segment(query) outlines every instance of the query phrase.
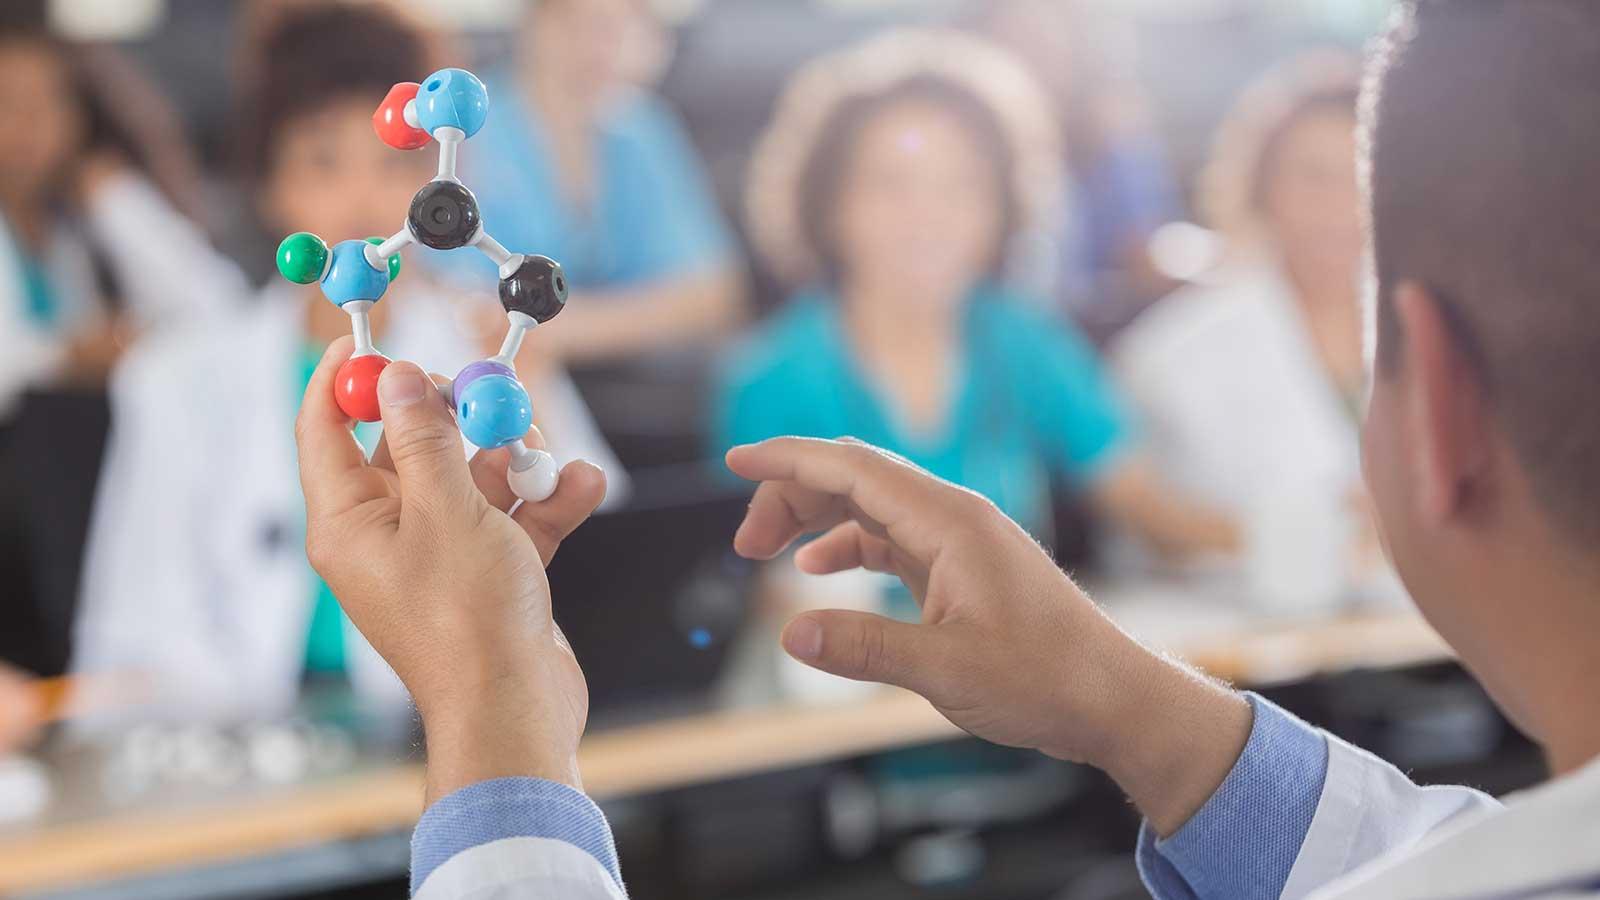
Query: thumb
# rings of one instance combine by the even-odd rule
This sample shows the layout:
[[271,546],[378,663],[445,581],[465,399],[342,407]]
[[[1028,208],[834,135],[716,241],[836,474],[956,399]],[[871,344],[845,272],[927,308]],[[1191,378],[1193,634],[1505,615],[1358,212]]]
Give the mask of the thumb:
[[902,687],[925,696],[936,689],[941,673],[936,661],[939,637],[932,627],[901,622],[873,614],[839,610],[825,610],[805,613],[791,620],[780,638],[784,649],[797,660],[820,670],[854,680],[878,682]]
[[385,367],[378,381],[378,394],[385,438],[401,487],[402,498],[408,506],[417,501],[426,507],[438,510],[469,502],[476,493],[461,437],[455,421],[432,381],[418,366],[408,362],[397,361]]

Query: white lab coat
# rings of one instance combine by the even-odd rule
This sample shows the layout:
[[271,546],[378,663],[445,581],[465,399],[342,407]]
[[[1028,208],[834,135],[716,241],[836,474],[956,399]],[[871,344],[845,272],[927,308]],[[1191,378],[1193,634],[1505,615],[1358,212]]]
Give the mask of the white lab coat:
[[[1167,484],[1242,523],[1246,540],[1245,570],[1259,582],[1299,584],[1312,572],[1327,583],[1321,603],[1357,594],[1370,599],[1397,600],[1403,595],[1372,542],[1360,543],[1367,528],[1355,499],[1362,493],[1359,421],[1327,375],[1289,287],[1273,265],[1260,263],[1233,267],[1202,283],[1180,290],[1149,309],[1118,338],[1108,355],[1112,370],[1140,416],[1142,445]],[[1294,594],[1301,590],[1258,584],[1263,590]],[[1272,574],[1286,565],[1292,570],[1286,579]]]
[[[283,714],[291,709],[299,692],[315,578],[304,556],[304,513],[294,445],[304,308],[295,287],[278,282],[237,318],[208,320],[178,334],[145,342],[127,357],[112,380],[113,425],[86,553],[73,666],[78,673],[150,677],[153,703],[86,720],[89,729],[137,718],[234,720]],[[451,306],[414,278],[398,282],[384,302],[394,305],[381,347],[391,358],[413,360],[430,371],[452,373],[481,356],[481,347],[458,327]],[[575,407],[545,396],[541,411],[552,435],[551,450],[561,462],[579,455],[605,462],[610,455],[568,383]],[[397,678],[354,628],[346,631],[346,660],[352,685],[364,702],[379,706],[404,704],[407,696]]]
[[[156,188],[141,176],[126,174],[110,179],[86,204],[81,226],[105,256],[118,281],[127,312],[142,326],[156,328],[180,325],[186,317],[209,315],[238,304],[248,293],[245,281],[235,267],[217,254],[201,231],[170,206]],[[23,391],[58,374],[64,362],[66,340],[75,329],[105,316],[88,251],[81,235],[66,227],[57,227],[46,244],[43,265],[59,302],[57,323],[46,328],[27,315],[19,247],[5,223],[0,220],[0,420],[10,414]]]
[[1126,329],[1111,348],[1110,361],[1119,382],[1141,414],[1146,449],[1171,485],[1220,509],[1244,513],[1252,500],[1269,491],[1348,491],[1360,485],[1359,431],[1353,418],[1324,372],[1288,287],[1272,268],[1265,266],[1227,272],[1209,283],[1185,288],[1157,303]]
[[[1328,774],[1315,816],[1281,897],[1285,900],[1569,900],[1600,897],[1600,759],[1566,778],[1506,799],[1505,805],[1467,787],[1417,787],[1392,766],[1337,739],[1329,738]],[[551,838],[506,838],[464,851],[437,868],[420,888],[417,900],[620,900],[623,895],[597,861],[578,847]]]
[[1600,758],[1561,779],[1506,797],[1504,805],[1471,789],[1445,786],[1417,787],[1395,768],[1339,740],[1330,738],[1328,772],[1318,809],[1281,897],[1287,900],[1557,900],[1600,897]]

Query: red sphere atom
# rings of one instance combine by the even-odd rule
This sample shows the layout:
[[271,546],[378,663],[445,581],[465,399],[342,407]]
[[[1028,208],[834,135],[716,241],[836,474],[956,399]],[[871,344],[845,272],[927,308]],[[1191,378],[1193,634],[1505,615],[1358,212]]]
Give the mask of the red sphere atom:
[[380,354],[351,357],[339,369],[336,375],[334,390],[336,403],[346,415],[363,422],[377,422],[381,417],[377,392],[377,383],[381,372],[392,360]]
[[386,144],[397,149],[412,150],[421,148],[429,142],[430,136],[425,130],[413,127],[404,120],[404,107],[417,96],[420,87],[418,83],[404,82],[393,86],[373,115],[373,125],[377,134]]

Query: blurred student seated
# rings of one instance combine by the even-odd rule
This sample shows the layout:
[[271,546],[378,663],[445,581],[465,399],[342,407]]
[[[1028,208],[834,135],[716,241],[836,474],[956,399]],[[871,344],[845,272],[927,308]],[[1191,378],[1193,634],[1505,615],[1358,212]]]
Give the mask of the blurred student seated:
[[[1355,165],[1359,61],[1334,51],[1320,51],[1282,63],[1244,93],[1220,129],[1203,180],[1203,211],[1229,241],[1231,255],[1216,273],[1158,303],[1125,331],[1112,350],[1114,370],[1142,414],[1152,455],[1169,483],[1236,516],[1252,546],[1245,556],[1276,555],[1252,564],[1264,579],[1287,582],[1278,590],[1331,597],[1342,592],[1352,571],[1377,587],[1388,583],[1360,485],[1359,424],[1363,400],[1363,354],[1360,279],[1363,246]],[[1270,568],[1284,568],[1286,578],[1272,579]]]
[[[156,716],[222,720],[279,714],[296,702],[303,681],[349,686],[380,707],[405,703],[402,686],[343,616],[333,595],[307,565],[292,430],[305,384],[328,342],[351,331],[350,318],[312,286],[295,285],[274,277],[244,314],[209,320],[131,353],[112,385],[115,421],[87,553],[74,668],[82,673],[145,678]],[[331,241],[391,234],[403,220],[414,191],[433,177],[432,157],[390,149],[373,134],[372,113],[394,83],[416,79],[440,65],[423,34],[381,3],[292,4],[273,14],[252,17],[239,93],[241,163],[265,230],[276,237],[304,229]],[[501,337],[461,310],[412,258],[371,314],[376,343],[387,353],[447,374],[494,351]],[[359,426],[356,436],[372,451],[379,437],[376,424]],[[485,299],[485,308],[503,322],[498,305]]]
[[1160,227],[1181,217],[1180,195],[1164,143],[1150,119],[1145,91],[1129,70],[1129,61],[1110,49],[1130,46],[1105,13],[1092,11],[1078,0],[994,0],[976,5],[972,27],[1016,53],[1037,76],[1060,115],[1065,153],[1066,203],[1062,220],[1054,229],[1051,296],[1094,331],[1124,325],[1130,316],[1177,285],[1154,264],[1149,252],[1151,238]]
[[[467,177],[484,185],[478,193],[484,217],[504,245],[542,253],[561,261],[575,291],[556,328],[536,330],[529,338],[538,359],[576,364],[623,361],[646,352],[697,344],[721,334],[741,316],[742,290],[735,244],[718,210],[705,173],[675,114],[647,88],[665,52],[666,39],[644,0],[541,0],[527,4],[511,68],[486,77],[496,107],[463,163]],[[493,267],[477,262],[488,284]]]
[[167,329],[194,315],[225,307],[240,297],[243,283],[231,266],[220,261],[202,231],[183,214],[198,179],[171,110],[126,63],[106,50],[69,46],[46,31],[41,13],[20,2],[0,13],[0,135],[4,135],[4,164],[0,166],[0,575],[1,657],[49,675],[65,665],[67,633],[88,509],[105,426],[102,390],[109,372],[129,342],[143,334]]
[[1036,534],[1047,528],[1049,479],[1054,474],[1082,487],[1099,512],[1130,525],[1169,551],[1227,550],[1235,540],[1230,522],[1160,491],[1141,459],[1119,398],[1088,344],[1063,323],[1035,312],[1040,307],[998,280],[1012,236],[1047,215],[1058,173],[1052,119],[1036,86],[1010,56],[983,41],[954,31],[898,31],[812,62],[793,80],[753,160],[747,200],[756,243],[777,272],[803,290],[728,361],[721,377],[715,439],[721,448],[780,435],[851,436],[891,449],[940,476],[983,493]]

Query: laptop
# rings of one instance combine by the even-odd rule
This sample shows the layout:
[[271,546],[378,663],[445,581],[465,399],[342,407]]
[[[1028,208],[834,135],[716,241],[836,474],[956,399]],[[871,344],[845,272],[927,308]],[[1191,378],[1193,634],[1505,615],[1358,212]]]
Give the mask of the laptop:
[[750,489],[713,476],[707,466],[693,464],[632,472],[632,491],[628,507],[594,517],[563,542],[549,570],[554,614],[584,670],[589,687],[592,715],[624,719],[629,711],[703,705],[720,672],[729,647],[745,622],[755,565],[734,555],[731,540],[749,505]]

